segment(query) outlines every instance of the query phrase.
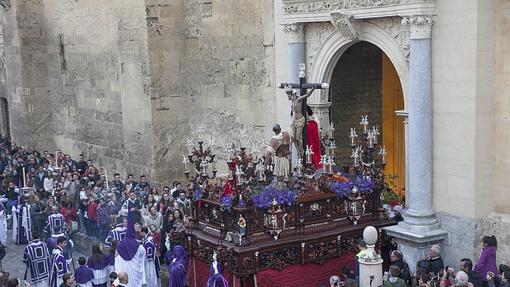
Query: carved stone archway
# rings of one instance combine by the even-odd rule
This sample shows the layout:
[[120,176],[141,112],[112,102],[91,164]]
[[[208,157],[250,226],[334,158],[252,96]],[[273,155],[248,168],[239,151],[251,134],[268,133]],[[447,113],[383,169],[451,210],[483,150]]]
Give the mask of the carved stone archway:
[[[408,63],[406,59],[406,50],[397,39],[391,36],[386,31],[374,24],[367,22],[356,23],[356,38],[346,37],[344,33],[336,32],[332,33],[322,45],[315,58],[309,77],[314,82],[330,82],[335,67],[342,54],[351,46],[361,41],[365,41],[373,44],[380,48],[391,60],[400,78],[404,96],[404,104],[406,101],[406,97],[408,85],[409,70]],[[327,91],[322,91],[322,94],[317,93],[316,97],[309,101],[313,104],[325,104],[328,100]]]

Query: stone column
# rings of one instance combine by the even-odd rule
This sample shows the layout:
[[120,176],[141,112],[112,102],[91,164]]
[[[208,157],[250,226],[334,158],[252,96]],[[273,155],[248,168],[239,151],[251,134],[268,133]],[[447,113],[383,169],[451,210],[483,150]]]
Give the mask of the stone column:
[[291,24],[285,24],[283,29],[288,36],[288,79],[289,83],[299,83],[299,64],[305,63],[305,52],[304,27],[302,23],[295,23]]
[[[304,25],[301,23],[294,23],[290,24],[285,24],[283,30],[288,36],[288,83],[299,83],[300,81],[299,73],[300,73],[299,64],[305,64],[306,52],[305,48],[304,31]],[[298,161],[297,151],[292,144],[291,153],[291,161],[293,168]],[[289,118],[290,116],[290,109],[289,111]],[[283,128],[283,129],[287,129],[287,127]]]
[[431,67],[431,28],[434,18],[426,16],[417,16],[402,19],[402,24],[410,26],[410,61],[409,94],[407,107],[409,126],[408,140],[409,144],[408,154],[409,160],[409,192],[405,195],[408,201],[405,222],[414,227],[429,229],[438,223],[435,213],[432,208],[432,90]]
[[412,270],[414,270],[414,265],[424,254],[428,246],[442,242],[446,237],[447,233],[439,228],[439,224],[432,206],[432,94],[431,63],[431,30],[434,20],[433,16],[413,16],[402,19],[402,24],[410,27],[410,57],[409,94],[407,98],[406,109],[408,113],[408,143],[407,147],[408,165],[408,187],[406,194],[407,208],[404,221],[387,229],[388,234],[395,236],[404,255]]

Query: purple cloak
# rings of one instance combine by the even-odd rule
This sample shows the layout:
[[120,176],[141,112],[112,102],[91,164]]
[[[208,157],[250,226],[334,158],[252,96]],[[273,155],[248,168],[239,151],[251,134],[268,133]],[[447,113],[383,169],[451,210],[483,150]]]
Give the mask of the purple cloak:
[[168,251],[166,255],[169,266],[169,270],[170,278],[169,282],[168,287],[182,287],[186,286],[187,282],[187,273],[188,261],[185,249],[180,245],[176,245],[171,253]]
[[131,211],[128,211],[128,215],[127,217],[128,221],[127,232],[126,237],[118,243],[117,248],[117,252],[124,260],[128,261],[132,259],[136,254],[140,245],[140,243],[135,239],[135,235],[133,215]]
[[81,266],[76,269],[74,274],[75,274],[76,283],[81,284],[85,284],[91,281],[94,279],[94,275],[92,269],[84,265],[85,266]]
[[210,274],[207,283],[206,287],[228,287],[228,281],[224,278],[221,267],[221,264],[218,262],[217,264],[218,274],[215,274],[215,271],[212,263],[211,262],[210,269]]

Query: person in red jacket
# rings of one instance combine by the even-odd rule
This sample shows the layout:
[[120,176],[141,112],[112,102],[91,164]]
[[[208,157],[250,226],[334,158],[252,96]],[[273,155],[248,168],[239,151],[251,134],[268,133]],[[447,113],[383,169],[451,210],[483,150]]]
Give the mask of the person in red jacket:
[[90,234],[88,234],[89,236],[98,238],[97,237],[99,236],[98,232],[97,221],[97,203],[94,199],[90,198],[87,207],[87,215],[89,222],[90,230]]
[[64,217],[68,228],[69,234],[72,230],[72,222],[76,220],[77,216],[77,213],[76,208],[73,207],[73,205],[71,201],[63,201],[62,203],[62,207],[61,207],[60,212]]

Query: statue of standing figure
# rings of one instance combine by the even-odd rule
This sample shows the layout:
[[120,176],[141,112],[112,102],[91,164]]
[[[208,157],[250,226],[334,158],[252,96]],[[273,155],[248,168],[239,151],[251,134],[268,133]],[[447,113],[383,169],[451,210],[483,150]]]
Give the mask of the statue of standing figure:
[[280,181],[290,175],[290,135],[286,132],[282,132],[279,124],[275,124],[273,127],[274,136],[272,136],[269,146],[267,148],[267,153],[265,159],[265,167],[273,163],[274,165],[273,175],[277,177],[279,181]]
[[316,88],[311,88],[306,94],[302,96],[298,96],[297,92],[287,86],[286,91],[288,98],[291,102],[291,110],[292,120],[290,130],[290,136],[293,143],[297,151],[298,158],[302,159],[304,155],[303,140],[303,129],[306,123],[305,117],[303,113],[303,101],[310,97],[313,92]]

